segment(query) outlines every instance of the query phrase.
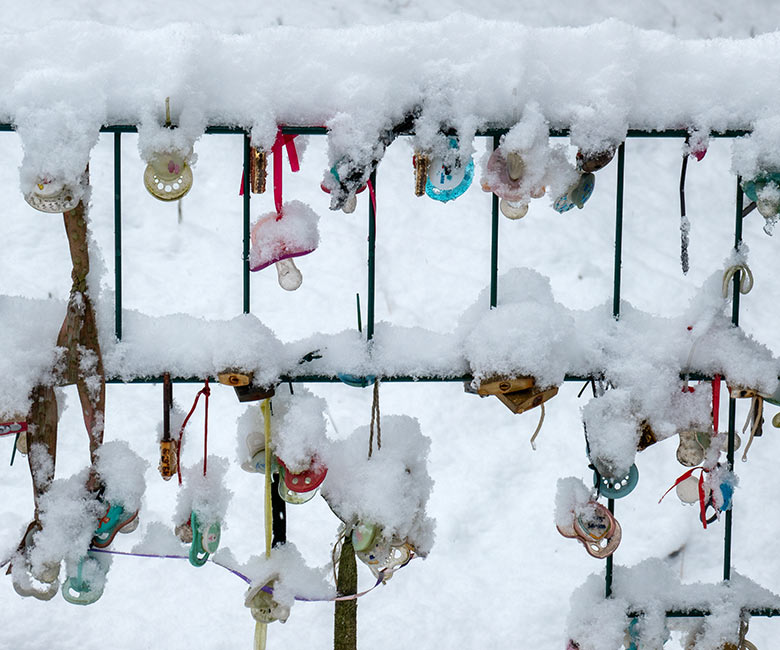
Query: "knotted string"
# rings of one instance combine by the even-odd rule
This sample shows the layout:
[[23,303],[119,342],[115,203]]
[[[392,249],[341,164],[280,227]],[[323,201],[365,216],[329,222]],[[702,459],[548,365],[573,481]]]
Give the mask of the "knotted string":
[[203,475],[205,476],[207,471],[207,447],[208,425],[208,403],[210,392],[208,377],[204,386],[196,395],[195,399],[191,408],[181,425],[177,442],[177,473],[179,485],[182,485],[181,462],[181,452],[183,440],[183,435],[187,424],[194,412],[196,408],[201,395],[205,395],[204,450]]
[[381,449],[381,425],[379,399],[379,386],[380,382],[378,378],[374,382],[373,392],[372,409],[371,413],[369,445],[368,458],[371,458],[373,449],[374,429],[376,425],[377,449]]

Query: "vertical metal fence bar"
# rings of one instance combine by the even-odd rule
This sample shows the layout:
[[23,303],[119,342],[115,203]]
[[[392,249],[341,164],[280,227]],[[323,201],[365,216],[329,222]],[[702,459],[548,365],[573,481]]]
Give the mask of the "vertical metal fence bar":
[[243,137],[243,238],[243,251],[242,255],[243,265],[243,313],[250,313],[250,278],[249,259],[250,237],[250,200],[251,196],[250,167],[250,149],[251,143],[249,134],[245,133]]
[[114,244],[115,286],[115,336],[119,341],[122,337],[122,275],[121,206],[121,132],[114,132]]
[[617,173],[616,196],[615,244],[614,269],[613,298],[613,316],[619,320],[620,312],[621,286],[622,248],[623,212],[624,184],[625,150],[625,142],[618,147]]
[[369,190],[368,231],[368,274],[367,289],[368,293],[367,306],[367,315],[366,332],[367,340],[373,339],[375,316],[375,259],[376,237],[376,216],[374,206],[374,202],[376,199],[376,170],[370,175],[370,182],[373,188],[373,195]]
[[[625,142],[618,147],[617,174],[616,200],[615,235],[614,275],[613,290],[613,315],[616,320],[620,318],[622,250],[623,208],[625,154]],[[613,556],[606,557],[605,578],[605,595],[608,599],[612,593],[613,569]],[[614,499],[608,499],[608,510],[614,514]]]
[[[724,533],[723,580],[730,580],[733,512],[733,503],[731,508],[726,511]],[[733,471],[734,465],[736,418],[736,400],[729,395],[728,443],[727,452],[728,471]],[[735,236],[734,246],[737,250],[742,242],[743,196],[741,185],[741,178],[737,176],[735,210]],[[741,271],[734,274],[732,290],[732,323],[735,327],[739,327],[740,292],[739,288],[741,276]]]
[[[490,305],[491,309],[497,306],[498,255],[499,233],[499,197],[494,193],[491,194],[492,206],[491,237],[491,256],[490,279]],[[493,149],[499,148],[500,140],[500,136],[493,136]]]

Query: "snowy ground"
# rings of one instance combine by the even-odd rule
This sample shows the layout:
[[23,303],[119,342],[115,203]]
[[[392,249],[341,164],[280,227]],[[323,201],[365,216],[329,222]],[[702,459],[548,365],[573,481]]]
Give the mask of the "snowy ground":
[[[466,395],[458,383],[405,385],[387,383],[381,388],[382,414],[404,413],[416,416],[433,443],[428,467],[436,485],[427,512],[437,519],[437,540],[428,560],[412,562],[386,585],[359,600],[360,647],[563,648],[570,593],[603,564],[557,533],[552,522],[556,480],[567,475],[589,480],[580,415],[579,385],[567,384],[550,404],[535,453],[527,442],[536,424],[536,412],[516,417],[495,400]],[[205,136],[199,143],[194,187],[183,203],[183,223],[177,223],[176,208],[156,201],[144,191],[135,135],[123,136],[124,248],[124,307],[158,315],[182,312],[208,318],[229,318],[241,312],[241,201],[238,197],[242,142],[238,136]],[[5,613],[0,639],[3,648],[147,648],[233,648],[250,646],[254,623],[243,603],[244,583],[216,565],[195,570],[184,561],[116,557],[103,598],[88,608],[73,607],[59,598],[47,603],[17,597],[8,578],[0,582],[0,602]],[[403,138],[389,147],[378,177],[377,320],[447,332],[489,281],[490,198],[476,186],[454,203],[442,205],[412,195],[411,147]],[[734,180],[730,173],[730,142],[714,141],[704,161],[688,165],[687,202],[691,222],[691,272],[684,278],[679,267],[679,141],[630,140],[627,144],[622,298],[638,308],[668,317],[680,313],[703,281],[721,268],[733,245]],[[313,137],[300,174],[285,176],[285,196],[306,201],[322,216],[320,250],[300,261],[305,284],[293,295],[281,291],[271,269],[252,276],[252,311],[285,342],[319,331],[336,332],[355,325],[354,293],[365,295],[366,194],[361,195],[355,215],[329,211],[318,181],[328,164],[324,138]],[[501,221],[500,271],[526,266],[549,277],[557,300],[570,308],[585,309],[611,301],[615,162],[598,174],[596,193],[584,210],[559,215],[540,200],[521,222]],[[693,508],[684,507],[671,495],[659,505],[658,499],[681,472],[672,440],[647,449],[637,460],[642,479],[634,493],[615,507],[624,532],[615,564],[631,566],[649,556],[667,560],[684,581],[718,582],[722,568],[722,522],[702,531]],[[16,134],[0,134],[0,232],[4,233],[0,294],[65,300],[70,287],[70,262],[61,217],[32,211],[17,190],[21,149]],[[747,464],[737,464],[741,484],[735,498],[733,567],[775,592],[780,591],[780,565],[771,547],[777,530],[763,499],[778,492],[780,477],[773,467],[780,443],[768,423]],[[157,475],[156,429],[160,418],[161,386],[113,385],[108,389],[107,439],[124,439],[150,463],[141,529],[113,545],[126,550],[142,539],[150,521],[171,522],[177,487]],[[263,552],[261,477],[242,473],[236,462],[235,418],[243,412],[230,389],[217,386],[212,391],[210,452],[230,458],[229,484],[234,493],[222,541],[239,559]],[[780,16],[775,6],[753,3],[738,11],[720,2],[700,13],[624,3],[619,18],[688,36],[744,35],[773,28]],[[774,321],[780,290],[773,267],[777,242],[763,234],[761,217],[754,213],[743,223],[757,285],[742,303],[742,327],[779,355]],[[313,3],[310,9],[268,8],[247,22],[309,24],[315,15],[330,25],[439,17],[432,3],[372,2],[354,8]],[[106,261],[105,284],[113,284],[112,138],[104,135],[93,152],[91,228]],[[313,567],[328,563],[338,521],[320,498],[288,509],[288,535]],[[332,645],[332,605],[298,603],[287,623],[270,626],[268,648],[297,645],[317,649]],[[0,473],[4,504],[0,511],[0,558],[14,547],[33,507],[25,458]],[[603,2],[586,15],[578,2],[557,14],[535,2],[519,7],[497,1],[482,4],[488,18],[506,17],[536,25],[581,24],[611,15]],[[337,385],[311,385],[328,403],[335,437],[343,437],[370,418],[371,392]],[[85,466],[88,457],[76,392],[67,388],[68,402],[61,418],[57,476],[68,476]],[[138,27],[158,25],[162,15],[140,6],[131,16],[99,5],[83,13],[92,19]],[[777,623],[753,620],[750,638],[759,647],[771,649]],[[246,28],[237,2],[220,19],[226,30]],[[30,15],[16,8],[4,30],[30,29]],[[176,385],[174,395],[187,408],[197,389],[192,385]],[[253,198],[253,215],[272,209],[272,198]],[[193,434],[184,463],[196,462],[201,449]],[[75,1],[50,6],[51,16],[61,19]],[[195,19],[208,17],[208,9],[190,6]],[[371,574],[361,566],[361,586],[371,584]],[[11,440],[2,438],[0,453],[11,454]],[[198,431],[203,421],[195,418],[190,433]]]

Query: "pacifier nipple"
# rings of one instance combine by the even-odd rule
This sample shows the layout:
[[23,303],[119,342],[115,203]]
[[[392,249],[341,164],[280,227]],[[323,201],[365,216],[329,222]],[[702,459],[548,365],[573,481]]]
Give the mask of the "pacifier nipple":
[[522,177],[524,170],[524,164],[521,156],[517,152],[511,151],[506,157],[506,163],[508,175],[512,181],[517,181]]
[[351,214],[355,211],[357,204],[357,199],[355,194],[350,194],[346,201],[342,207],[342,211],[347,214]]
[[288,258],[274,263],[278,274],[278,281],[280,286],[287,291],[293,291],[297,289],[301,286],[303,277],[301,272],[296,266],[291,258]]
[[503,215],[510,219],[519,219],[523,217],[527,214],[529,208],[528,203],[508,201],[508,200],[502,198],[500,202],[500,209]]

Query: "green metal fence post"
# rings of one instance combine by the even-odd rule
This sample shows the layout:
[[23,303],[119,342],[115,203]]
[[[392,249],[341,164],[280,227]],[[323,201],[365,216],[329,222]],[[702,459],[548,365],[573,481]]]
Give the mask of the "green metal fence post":
[[[733,503],[731,508],[725,513],[724,543],[723,580],[730,580],[731,568],[732,527],[733,523]],[[734,463],[736,420],[736,400],[729,395],[728,439],[727,460],[729,471],[733,471]],[[741,184],[741,178],[737,176],[735,210],[735,238],[734,247],[738,250],[742,241],[743,195]],[[732,323],[735,327],[739,327],[740,292],[739,287],[742,273],[738,271],[734,274],[732,290]]]
[[613,299],[613,316],[618,321],[620,314],[622,249],[623,208],[624,188],[625,150],[625,142],[620,144],[618,151],[617,169],[616,202],[615,241],[614,266]]
[[251,142],[249,133],[244,133],[243,140],[243,241],[243,252],[242,256],[243,264],[243,313],[248,314],[250,311],[250,277],[249,260],[250,238],[250,200],[251,196],[250,167],[250,152]]
[[[617,174],[616,201],[615,236],[614,273],[613,292],[613,317],[618,321],[620,316],[622,251],[623,207],[625,152],[625,142],[618,147]],[[611,597],[613,576],[613,556],[606,557],[605,578],[605,594],[607,598]],[[608,510],[614,514],[614,499],[608,499]]]
[[[490,279],[490,305],[491,309],[497,307],[497,289],[498,267],[499,221],[499,197],[494,193],[491,194],[492,206],[491,235],[491,256]],[[493,149],[495,150],[500,145],[500,136],[493,135]]]
[[117,131],[114,135],[114,244],[115,284],[115,336],[119,341],[122,337],[122,277],[121,206],[121,132]]
[[374,206],[374,202],[376,195],[376,169],[370,176],[370,182],[374,192],[369,192],[368,227],[368,283],[367,321],[366,326],[367,340],[373,339],[375,316],[375,259],[376,237],[376,216]]

